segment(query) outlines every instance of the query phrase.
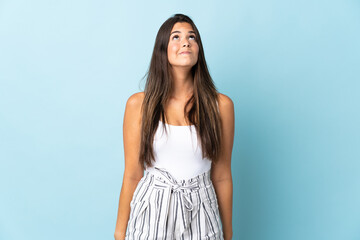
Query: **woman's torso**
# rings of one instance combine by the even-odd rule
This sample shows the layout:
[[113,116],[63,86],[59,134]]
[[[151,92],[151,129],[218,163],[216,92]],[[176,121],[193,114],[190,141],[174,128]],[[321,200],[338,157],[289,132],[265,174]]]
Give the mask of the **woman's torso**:
[[[167,124],[160,121],[154,136],[153,147],[155,160],[152,167],[148,167],[146,171],[153,171],[155,167],[163,168],[170,172],[176,179],[181,180],[189,179],[210,170],[211,166],[211,160],[202,157],[202,150],[197,137],[195,125],[178,126]],[[168,129],[166,133],[164,128]]]

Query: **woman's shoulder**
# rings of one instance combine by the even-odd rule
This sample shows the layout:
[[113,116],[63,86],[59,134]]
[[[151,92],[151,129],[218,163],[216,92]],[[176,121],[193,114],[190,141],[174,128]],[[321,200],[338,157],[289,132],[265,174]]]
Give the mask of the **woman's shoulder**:
[[228,123],[227,124],[227,125],[231,125],[234,120],[234,104],[231,98],[225,94],[219,93],[218,96],[218,104],[221,118]]
[[141,104],[143,101],[145,95],[144,92],[139,92],[132,94],[127,100],[127,106],[137,106],[141,105]]
[[230,107],[234,105],[232,99],[228,96],[222,93],[218,93],[218,99],[219,107],[227,107],[231,106]]
[[231,98],[228,96],[224,94],[219,93],[218,96],[219,107],[220,115],[222,121],[223,129],[226,135],[231,136],[233,136],[234,130],[235,115],[234,104]]
[[135,118],[140,118],[140,116],[141,108],[144,97],[144,93],[142,92],[138,92],[133,94],[129,97],[128,97],[125,108],[125,112],[129,115]]

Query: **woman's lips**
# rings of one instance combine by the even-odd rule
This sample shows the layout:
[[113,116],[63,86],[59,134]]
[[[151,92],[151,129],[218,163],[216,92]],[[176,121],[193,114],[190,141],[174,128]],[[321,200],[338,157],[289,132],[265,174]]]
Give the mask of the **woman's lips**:
[[190,54],[190,52],[181,52],[183,53],[179,53],[182,54]]

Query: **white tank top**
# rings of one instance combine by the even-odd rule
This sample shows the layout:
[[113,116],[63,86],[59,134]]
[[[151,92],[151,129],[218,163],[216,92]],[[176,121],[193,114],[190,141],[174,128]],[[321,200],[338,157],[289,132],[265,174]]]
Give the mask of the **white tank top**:
[[[146,167],[147,171],[156,171],[154,167],[163,168],[167,170],[172,176],[178,180],[187,180],[205,172],[211,169],[211,160],[202,157],[202,153],[201,146],[197,139],[196,130],[195,125],[180,126],[170,125],[159,121],[159,124],[154,136],[153,147],[154,151],[154,155],[156,162],[152,161],[153,167]],[[166,126],[167,134],[164,129]]]

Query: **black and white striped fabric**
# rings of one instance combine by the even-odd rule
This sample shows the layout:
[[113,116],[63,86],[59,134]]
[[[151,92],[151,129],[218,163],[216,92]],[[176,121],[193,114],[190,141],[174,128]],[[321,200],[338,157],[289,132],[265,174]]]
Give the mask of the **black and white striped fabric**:
[[142,239],[151,240],[188,240],[186,239],[197,240],[207,239],[210,240],[223,240],[222,224],[220,218],[216,194],[210,178],[210,170],[188,180],[175,180],[170,173],[164,169],[156,167],[151,172],[146,170],[143,178],[139,181],[130,204],[131,210],[126,232],[125,240],[138,240]]

